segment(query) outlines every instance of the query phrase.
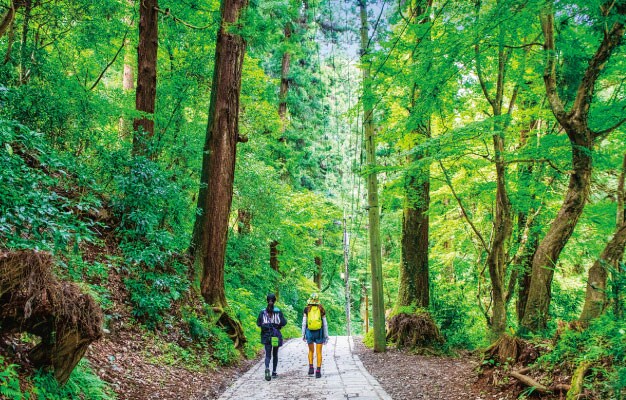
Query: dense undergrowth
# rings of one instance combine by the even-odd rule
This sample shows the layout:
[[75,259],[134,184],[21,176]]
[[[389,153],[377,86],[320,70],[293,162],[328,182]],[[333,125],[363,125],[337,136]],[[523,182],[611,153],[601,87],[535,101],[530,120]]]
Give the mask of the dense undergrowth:
[[[211,320],[194,284],[194,274],[186,253],[194,215],[190,194],[192,190],[191,178],[183,179],[157,162],[143,158],[128,158],[130,148],[85,157],[55,148],[45,136],[14,120],[0,119],[0,234],[0,249],[28,249],[51,252],[57,261],[55,273],[64,279],[76,282],[99,303],[105,313],[105,329],[114,331],[122,320],[128,328],[151,336],[157,351],[145,350],[142,355],[148,362],[160,365],[175,365],[194,371],[234,364],[243,357],[254,357],[260,349],[256,316],[265,303],[265,294],[274,290],[275,272],[262,265],[265,247],[261,238],[253,235],[246,237],[232,233],[229,245],[228,262],[237,265],[247,258],[245,269],[227,268],[226,285],[231,311],[242,323],[248,341],[242,355],[235,347],[228,335]],[[30,372],[16,358],[8,356],[2,363],[2,394],[11,398],[66,399],[97,399],[114,398],[113,391],[83,361],[64,387],[54,386],[49,375],[42,372]],[[290,323],[284,330],[285,337],[298,337],[302,307],[307,294],[318,289],[311,282],[295,273],[286,277],[279,305]],[[341,314],[341,304],[329,297],[326,308],[337,315]],[[331,332],[337,331],[343,324],[340,318],[331,321]],[[286,258],[286,267],[297,262]]]

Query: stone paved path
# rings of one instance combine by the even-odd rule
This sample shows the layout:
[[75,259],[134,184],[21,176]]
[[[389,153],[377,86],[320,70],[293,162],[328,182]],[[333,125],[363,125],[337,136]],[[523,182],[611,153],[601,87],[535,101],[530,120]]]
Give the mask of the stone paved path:
[[268,382],[264,380],[264,364],[263,360],[252,368],[231,386],[219,399],[224,400],[257,400],[261,399],[284,400],[335,400],[348,399],[371,400],[377,399],[384,400],[391,400],[391,398],[365,369],[357,355],[353,354],[354,344],[351,336],[332,336],[323,351],[322,378],[316,378],[308,376],[307,346],[301,339],[293,339],[287,342],[279,351],[278,377]]

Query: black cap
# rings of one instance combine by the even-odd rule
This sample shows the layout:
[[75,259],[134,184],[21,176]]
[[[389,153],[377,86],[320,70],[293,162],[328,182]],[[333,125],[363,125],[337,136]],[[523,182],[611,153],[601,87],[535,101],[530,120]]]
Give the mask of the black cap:
[[266,298],[268,302],[271,300],[276,301],[276,295],[273,293],[269,293]]

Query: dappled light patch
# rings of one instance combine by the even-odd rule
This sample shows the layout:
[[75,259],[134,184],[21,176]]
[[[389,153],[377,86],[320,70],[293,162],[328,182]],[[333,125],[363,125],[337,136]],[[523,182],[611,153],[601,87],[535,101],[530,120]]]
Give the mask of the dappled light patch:
[[2,333],[28,332],[41,337],[41,342],[30,350],[30,358],[34,365],[53,369],[55,378],[61,383],[66,382],[75,366],[80,360],[90,344],[102,336],[102,312],[100,308],[90,296],[82,293],[76,284],[59,281],[52,273],[53,260],[51,254],[32,251],[0,252],[0,325]]

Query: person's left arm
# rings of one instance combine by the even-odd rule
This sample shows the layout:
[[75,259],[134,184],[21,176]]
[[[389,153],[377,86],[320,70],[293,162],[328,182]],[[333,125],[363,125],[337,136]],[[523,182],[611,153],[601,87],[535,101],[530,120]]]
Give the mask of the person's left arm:
[[281,329],[287,324],[287,321],[285,317],[284,316],[282,311],[279,312],[280,323],[278,328]]

